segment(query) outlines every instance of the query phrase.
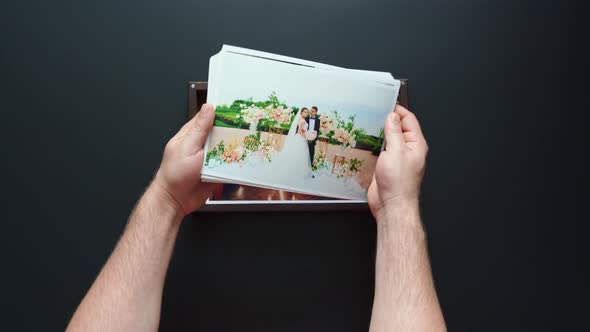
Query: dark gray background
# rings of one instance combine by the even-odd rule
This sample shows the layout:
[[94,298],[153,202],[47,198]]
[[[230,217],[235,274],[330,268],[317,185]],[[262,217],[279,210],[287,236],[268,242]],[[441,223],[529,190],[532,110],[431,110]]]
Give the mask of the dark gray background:
[[[2,148],[2,288],[3,324],[22,330],[62,330],[112,250],[134,204],[157,169],[163,147],[185,120],[185,81],[207,79],[208,59],[225,43],[354,68],[388,71],[410,80],[410,106],[421,121],[431,149],[422,196],[422,210],[440,302],[451,330],[572,330],[581,317],[575,285],[579,243],[572,234],[580,231],[572,198],[582,164],[567,161],[570,156],[583,153],[581,132],[573,129],[581,86],[574,83],[578,67],[572,63],[583,56],[571,48],[583,41],[575,14],[582,9],[569,2],[521,1],[87,1],[2,1],[0,12],[0,97]],[[375,224],[368,212],[202,214],[183,223],[164,292],[161,330],[246,331],[364,331],[369,324],[373,287]]]

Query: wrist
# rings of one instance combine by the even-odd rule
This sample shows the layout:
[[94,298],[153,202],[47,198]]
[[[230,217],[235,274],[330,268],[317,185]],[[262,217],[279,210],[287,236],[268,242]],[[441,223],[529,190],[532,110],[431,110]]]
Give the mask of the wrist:
[[385,202],[382,209],[383,210],[389,213],[411,209],[412,210],[419,210],[419,200],[417,196],[397,196],[399,197],[392,198]]
[[170,220],[174,223],[179,223],[185,215],[183,208],[177,200],[160,184],[157,181],[153,181],[145,192],[144,197],[152,208],[157,210],[166,220]]
[[375,214],[375,219],[379,218],[381,214],[389,214],[409,209],[419,209],[419,202],[418,195],[395,195],[395,196],[380,200],[380,204],[375,204],[380,207]]
[[419,209],[419,200],[416,198],[400,198],[389,200],[375,215],[375,218],[378,224],[388,226],[392,224],[402,224],[421,228],[421,225]]

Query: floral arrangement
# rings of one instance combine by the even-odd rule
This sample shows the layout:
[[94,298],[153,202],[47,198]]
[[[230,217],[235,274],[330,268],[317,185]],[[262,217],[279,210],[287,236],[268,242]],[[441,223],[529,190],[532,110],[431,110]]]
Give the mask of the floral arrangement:
[[230,163],[239,161],[241,159],[241,155],[237,151],[227,149],[229,150],[224,151],[221,157],[221,160],[227,163]]
[[357,140],[359,136],[364,134],[364,130],[361,128],[354,128],[355,115],[349,116],[347,120],[343,119],[337,111],[327,112],[320,115],[320,137],[325,137],[329,138],[331,144],[337,144],[341,145],[343,149],[349,146],[353,148],[356,147]]
[[316,171],[323,168],[328,168],[329,164],[326,162],[324,153],[320,150],[316,150],[313,161],[312,166],[312,171]]
[[221,156],[223,153],[225,149],[224,142],[222,141],[218,144],[208,152],[207,153],[205,159],[205,165],[209,165],[209,163],[213,161],[217,161],[217,162],[221,161]]
[[232,163],[244,161],[246,158],[255,157],[270,162],[275,151],[272,145],[265,140],[260,138],[262,133],[258,132],[255,134],[251,134],[245,137],[242,144],[239,140],[235,140],[228,144],[226,144],[222,141],[209,151],[206,155],[206,166],[217,165],[223,163]]
[[249,131],[256,131],[260,122],[262,126],[271,126],[280,127],[285,124],[291,124],[293,113],[298,109],[292,108],[281,102],[279,100],[275,92],[274,92],[264,101],[253,101],[252,98],[245,100],[237,100],[233,102],[229,108],[223,104],[221,107],[226,112],[231,109],[237,111],[238,113],[235,117],[239,126],[242,122],[249,123]]
[[267,143],[267,141],[263,140],[261,140],[256,152],[259,158],[267,161],[270,162],[275,151],[272,145]]
[[255,133],[257,134],[251,134],[245,137],[244,140],[244,148],[248,151],[256,151],[258,148],[261,142],[261,135],[259,131]]
[[345,147],[350,146],[354,148],[356,145],[356,135],[353,130],[348,130],[344,128],[336,128],[332,137],[332,139],[334,139],[340,143],[341,143],[343,147]]
[[221,160],[226,163],[231,163],[239,161],[244,159],[246,155],[243,148],[241,147],[237,141],[235,141],[228,144],[226,145],[221,156]]
[[241,119],[250,124],[250,130],[252,131],[256,130],[258,123],[261,119],[266,118],[268,112],[266,109],[258,107],[253,105],[249,106],[243,104],[239,105],[244,107],[236,117],[236,118]]
[[360,172],[360,170],[364,161],[364,160],[359,159],[355,158],[351,158],[351,159],[346,160],[344,164],[339,167],[337,167],[335,171],[338,178],[341,178],[345,176],[352,176]]
[[245,137],[243,144],[245,150],[245,154],[248,155],[252,154],[263,160],[271,161],[271,158],[274,152],[273,146],[267,140],[261,139],[261,134],[259,130],[256,134],[251,134]]
[[279,125],[289,123],[291,122],[291,118],[292,108],[285,108],[281,105],[275,108],[270,107],[270,106],[271,105],[267,106],[268,112],[268,119],[274,122],[276,126],[281,126]]
[[327,136],[330,132],[334,131],[336,127],[335,116],[333,113],[323,113],[319,115],[320,123],[320,129],[321,137],[327,137]]

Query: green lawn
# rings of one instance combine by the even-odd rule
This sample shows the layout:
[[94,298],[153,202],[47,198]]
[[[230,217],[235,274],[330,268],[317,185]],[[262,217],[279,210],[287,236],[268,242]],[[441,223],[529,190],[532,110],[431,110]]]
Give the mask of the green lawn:
[[237,128],[238,128],[237,126],[233,126],[225,123],[217,119],[215,119],[214,126],[222,127]]

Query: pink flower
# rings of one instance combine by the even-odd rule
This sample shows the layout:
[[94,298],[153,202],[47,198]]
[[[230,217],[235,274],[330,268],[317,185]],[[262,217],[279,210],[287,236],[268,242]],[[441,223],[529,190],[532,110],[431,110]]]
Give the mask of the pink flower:
[[233,150],[225,150],[222,155],[221,158],[224,162],[230,163],[238,161],[240,159],[240,155],[237,151]]

